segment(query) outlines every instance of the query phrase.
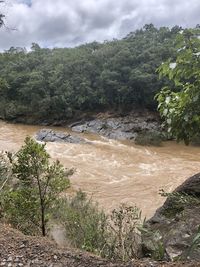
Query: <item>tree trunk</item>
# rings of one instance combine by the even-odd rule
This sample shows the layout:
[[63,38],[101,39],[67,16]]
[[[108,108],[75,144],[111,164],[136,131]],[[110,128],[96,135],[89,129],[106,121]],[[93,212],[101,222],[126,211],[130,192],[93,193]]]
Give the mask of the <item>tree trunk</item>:
[[41,211],[41,223],[42,235],[45,236],[46,236],[46,232],[45,221],[45,217],[44,208],[42,204]]

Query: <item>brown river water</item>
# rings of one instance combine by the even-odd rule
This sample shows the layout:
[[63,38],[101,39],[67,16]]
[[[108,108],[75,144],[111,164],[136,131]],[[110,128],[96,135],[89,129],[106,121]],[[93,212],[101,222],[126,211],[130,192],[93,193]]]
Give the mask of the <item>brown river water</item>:
[[[59,159],[64,166],[70,168],[75,168],[76,172],[71,178],[72,189],[76,190],[81,189],[87,193],[99,202],[100,206],[107,210],[117,207],[121,203],[135,204],[142,209],[143,216],[150,217],[163,202],[164,198],[159,195],[159,190],[163,189],[168,192],[170,192],[184,181],[188,177],[200,171],[200,148],[189,146],[187,147],[182,144],[178,144],[174,142],[167,142],[161,147],[147,147],[137,146],[129,141],[123,142],[104,138],[97,135],[85,134],[81,135],[90,141],[90,144],[50,143],[47,144],[47,150],[54,159]],[[16,124],[10,124],[0,121],[0,150],[16,151],[23,143],[23,141],[27,135],[32,136],[40,129],[45,127],[39,126],[31,126]],[[50,127],[60,131],[71,131],[65,128]]]

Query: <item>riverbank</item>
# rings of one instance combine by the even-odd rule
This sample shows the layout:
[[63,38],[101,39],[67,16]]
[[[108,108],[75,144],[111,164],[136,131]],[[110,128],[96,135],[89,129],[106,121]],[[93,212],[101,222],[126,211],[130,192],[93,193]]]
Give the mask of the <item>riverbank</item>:
[[161,126],[161,120],[158,113],[146,110],[132,110],[131,112],[121,113],[112,111],[102,112],[93,112],[83,113],[79,112],[73,117],[67,120],[50,121],[52,119],[46,120],[39,120],[32,117],[26,118],[20,117],[15,119],[10,122],[13,123],[20,123],[30,125],[53,126],[65,127],[70,128],[73,132],[82,133],[92,133],[104,136],[110,139],[121,140],[130,140],[134,141],[138,136],[143,135],[151,135],[151,138],[159,139],[159,135],[163,137],[163,132]]
[[135,140],[138,135],[142,133],[146,133],[146,134],[154,132],[161,133],[161,122],[159,117],[157,113],[155,113],[143,110],[144,111],[134,111],[128,114],[124,115],[109,113],[100,113],[95,115],[92,119],[88,119],[77,121],[69,125],[72,131],[81,133],[86,132],[98,134],[106,137],[111,139],[120,140]]
[[149,259],[143,260],[134,260],[128,263],[114,262],[109,261],[93,255],[89,253],[74,249],[70,248],[60,248],[54,243],[46,238],[25,236],[20,232],[9,227],[9,226],[0,223],[0,266],[8,267],[9,266],[16,267],[20,266],[29,267],[33,266],[34,267],[76,267],[160,267],[165,267],[169,266],[180,267],[199,267],[200,263],[196,262],[182,262],[178,263],[158,262]]

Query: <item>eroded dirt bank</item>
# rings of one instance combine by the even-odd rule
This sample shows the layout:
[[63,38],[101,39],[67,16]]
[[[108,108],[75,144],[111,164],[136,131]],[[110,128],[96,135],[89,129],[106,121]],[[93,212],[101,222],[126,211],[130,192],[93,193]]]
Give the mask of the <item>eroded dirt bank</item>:
[[11,267],[18,267],[22,266],[27,267],[75,267],[156,267],[160,266],[164,267],[168,266],[185,267],[183,266],[192,267],[196,267],[200,266],[200,262],[182,262],[178,263],[156,262],[147,259],[143,261],[135,260],[129,263],[124,264],[119,262],[117,263],[102,259],[98,257],[91,254],[82,252],[78,250],[67,248],[59,248],[52,242],[45,238],[33,237],[26,236],[16,230],[12,229],[6,225],[0,224],[0,266]]

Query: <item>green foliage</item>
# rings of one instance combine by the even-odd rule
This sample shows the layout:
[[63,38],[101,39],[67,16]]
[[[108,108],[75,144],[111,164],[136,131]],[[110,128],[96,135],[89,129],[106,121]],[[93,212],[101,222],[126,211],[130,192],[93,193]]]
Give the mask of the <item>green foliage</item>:
[[64,199],[66,198],[59,199],[56,208],[54,212],[54,219],[60,221],[64,226],[66,230],[66,238],[71,244],[74,247],[80,248],[88,251],[96,253],[100,255],[104,247],[106,235],[106,231],[107,217],[103,211],[99,210],[97,204],[93,203],[91,200],[86,197],[86,194],[81,191],[78,191],[75,197]]
[[75,197],[64,199],[60,199],[54,211],[54,220],[60,223],[62,223],[66,231],[66,237],[73,247],[80,248],[97,254],[110,259],[127,261],[133,258],[138,257],[139,253],[140,236],[138,228],[141,223],[141,212],[137,209],[139,208],[122,205],[117,209],[113,210],[110,215],[106,215],[103,211],[99,209],[97,205],[87,198],[85,193],[79,191]]
[[11,163],[11,159],[12,155],[10,153],[6,152],[0,152],[0,192],[1,192],[8,181],[11,177],[11,172],[12,174],[11,167],[12,169]]
[[25,143],[15,156],[15,157],[12,161],[12,174],[13,182],[4,189],[1,195],[1,208],[3,212],[4,219],[9,222],[15,227],[26,233],[38,234],[39,229],[43,235],[46,235],[46,227],[48,220],[49,213],[57,198],[62,191],[69,187],[69,181],[67,177],[74,172],[71,170],[66,171],[62,165],[57,161],[50,164],[50,155],[46,152],[44,144],[40,144],[29,137],[26,137]]
[[164,87],[157,97],[159,104],[158,108],[168,127],[168,131],[171,135],[176,137],[178,141],[183,140],[188,144],[192,138],[199,134],[200,128],[200,89],[199,91],[200,83],[200,38],[199,40],[200,31],[199,27],[194,29],[188,29],[180,32],[177,37],[176,42],[177,53],[175,60],[169,60],[160,66],[158,70],[161,77],[167,77],[170,81],[170,86]]
[[159,230],[154,231],[149,229],[145,227],[141,227],[140,230],[142,234],[143,252],[147,258],[148,257],[149,257],[155,260],[157,260],[159,261],[164,259],[165,253],[165,249],[162,236]]
[[200,226],[199,226],[195,235],[189,248],[186,255],[186,259],[188,259],[193,251],[200,247]]
[[160,190],[159,194],[164,197],[169,197],[167,198],[171,199],[176,202],[177,201],[182,204],[185,205],[189,205],[189,204],[193,205],[197,205],[200,204],[200,201],[198,197],[194,195],[188,194],[184,192],[176,192],[176,191],[169,193],[165,192],[162,188],[162,190]]
[[37,193],[33,188],[29,189],[25,189],[9,190],[4,190],[1,195],[1,203],[3,219],[5,222],[10,223],[13,227],[18,229],[25,234],[32,235],[36,235],[41,234],[40,216],[39,207],[39,199]]
[[[155,260],[156,260],[160,261],[164,259],[165,253],[165,248],[162,240],[159,239],[157,242],[154,242],[154,249],[152,254],[151,257],[152,258]],[[155,235],[158,233],[156,232],[154,235]]]
[[[189,29],[182,31],[178,34],[176,42],[177,52],[176,59],[175,61],[169,60],[160,66],[158,70],[161,77],[166,77],[170,80],[171,85],[163,88],[161,92],[156,97],[159,103],[158,108],[167,125],[169,134],[176,137],[178,141],[184,140],[185,144],[189,144],[190,142],[199,141],[200,123],[200,44],[200,30],[198,26],[194,29]],[[173,204],[165,212],[167,217],[173,217],[178,213],[183,212],[186,205],[192,206],[193,205],[199,205],[199,198],[194,195],[188,195],[184,193],[175,192],[168,194],[162,191],[162,195],[167,196],[173,200]],[[196,235],[193,239],[190,247],[189,247],[187,256],[189,256],[193,250],[199,247],[200,241],[200,228],[199,228]]]
[[156,109],[156,103],[153,97],[165,83],[165,80],[159,81],[158,76],[155,71],[163,60],[167,60],[169,57],[174,55],[175,51],[173,44],[177,29],[175,28],[170,29],[163,27],[158,29],[153,26],[147,26],[130,34],[122,40],[115,40],[101,44],[95,42],[74,48],[56,48],[52,49],[40,48],[38,44],[33,44],[31,52],[27,52],[24,48],[16,48],[12,47],[7,51],[0,53],[0,117],[8,120],[29,121],[36,122],[45,120],[49,122],[56,120],[66,120],[83,111],[97,111],[106,109],[129,110],[138,107],[144,107],[152,109]]
[[141,216],[141,211],[135,206],[128,206],[124,204],[121,204],[118,209],[114,209],[109,217],[108,231],[110,234],[109,238],[107,242],[108,257],[116,260],[117,259],[125,261],[129,261],[133,258],[138,258],[140,251],[140,247],[141,241],[139,228],[140,228],[142,223]]
[[174,218],[177,214],[181,214],[187,206],[198,206],[200,203],[200,201],[198,197],[194,195],[190,195],[184,192],[174,192],[168,193],[163,190],[160,190],[160,195],[164,197],[167,197],[170,202],[174,204],[172,205],[168,205],[169,207],[164,211],[164,215],[169,218]]

